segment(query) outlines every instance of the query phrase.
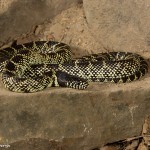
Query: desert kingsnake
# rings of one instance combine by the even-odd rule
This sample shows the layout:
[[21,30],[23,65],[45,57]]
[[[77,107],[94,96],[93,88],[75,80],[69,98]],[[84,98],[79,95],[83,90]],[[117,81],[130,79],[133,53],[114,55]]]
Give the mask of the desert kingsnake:
[[0,50],[0,71],[2,74],[2,80],[6,88],[12,91],[19,92],[34,92],[39,91],[47,87],[56,86],[69,87],[79,89],[85,89],[88,85],[89,81],[97,82],[95,81],[104,82],[108,82],[108,81],[117,83],[120,82],[125,82],[132,81],[138,79],[145,74],[148,70],[148,65],[144,59],[140,55],[132,53],[126,52],[112,52],[106,53],[94,54],[77,59],[72,59],[70,47],[66,44],[53,41],[38,41],[10,47]]

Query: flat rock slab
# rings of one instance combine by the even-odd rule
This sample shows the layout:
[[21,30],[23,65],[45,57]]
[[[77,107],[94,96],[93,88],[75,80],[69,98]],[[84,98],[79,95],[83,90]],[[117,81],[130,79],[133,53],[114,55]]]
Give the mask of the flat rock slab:
[[13,142],[30,138],[38,138],[63,141],[68,140],[70,141],[66,149],[70,150],[85,149],[90,149],[111,142],[139,135],[141,134],[142,127],[145,117],[150,114],[150,78],[148,74],[140,80],[130,83],[123,84],[103,83],[90,83],[89,87],[85,90],[77,90],[65,88],[48,88],[40,92],[27,94],[23,93],[17,93],[11,92],[4,88],[4,87],[1,81],[0,84],[0,144],[12,143]]
[[92,34],[103,47],[110,49],[119,50],[132,51],[136,52],[143,51],[149,51],[150,45],[150,12],[150,1],[148,0],[138,0],[140,1],[135,0],[129,1],[131,0],[114,0],[116,1],[108,0],[95,0],[91,1],[87,0],[83,0],[84,8],[84,10],[86,17],[87,22]]

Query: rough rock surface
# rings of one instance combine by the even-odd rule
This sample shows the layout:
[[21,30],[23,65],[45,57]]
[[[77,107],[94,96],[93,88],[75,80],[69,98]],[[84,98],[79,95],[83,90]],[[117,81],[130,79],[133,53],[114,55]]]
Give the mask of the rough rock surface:
[[69,7],[73,4],[76,4],[81,1],[79,0],[34,0],[30,0],[22,1],[12,0],[8,2],[3,0],[1,1],[0,2],[0,31],[1,35],[0,38],[0,44],[2,44],[7,40],[11,40],[24,33],[30,32],[34,26],[43,22],[47,20],[48,19],[50,19],[59,13],[63,10],[68,8]]
[[116,50],[135,51],[133,52],[145,51],[149,51],[150,47],[150,15],[150,1],[148,0],[138,0],[140,1],[135,0],[129,1],[131,0],[118,0],[114,1],[108,0],[95,0],[91,1],[87,0],[83,0],[84,8],[84,10],[89,28],[94,36],[95,36],[98,42],[106,48],[110,48]]
[[10,143],[15,141],[33,137],[36,138],[41,138],[59,140],[64,140],[71,139],[68,145],[68,149],[88,149],[97,146],[101,146],[109,141],[110,142],[119,140],[138,135],[140,135],[145,117],[150,114],[150,87],[149,89],[150,79],[148,75],[140,81],[124,84],[107,84],[91,83],[87,90],[82,91],[64,88],[49,88],[37,93],[25,94],[11,92],[5,89],[2,83],[0,83],[1,92],[0,93],[0,143],[4,145],[6,141]]
[[[4,88],[4,86],[1,81],[0,84],[0,144],[5,144],[31,138],[39,138],[51,140],[58,140],[65,144],[65,149],[72,150],[88,150],[96,147],[100,147],[104,144],[120,140],[139,135],[141,134],[143,124],[146,116],[150,114],[150,93],[150,78],[148,73],[146,76],[139,81],[123,84],[110,84],[90,83],[90,86],[86,90],[82,91],[64,88],[48,88],[41,92],[28,94],[15,93],[11,92]],[[71,8],[63,12],[50,22],[37,26],[35,33],[39,38],[42,31],[44,35],[41,40],[46,39],[47,36],[54,36],[56,40],[65,42],[73,47],[73,52],[75,56],[79,56],[92,53],[97,53],[102,51],[96,41],[89,33],[84,18],[82,7],[78,8]],[[150,58],[150,54],[147,52],[138,52],[146,58]],[[24,38],[17,43],[28,42]]]
[[7,11],[10,6],[11,8],[11,5],[12,3],[18,1],[16,0],[11,0],[7,1],[5,0],[1,0],[0,3],[0,14],[1,14]]

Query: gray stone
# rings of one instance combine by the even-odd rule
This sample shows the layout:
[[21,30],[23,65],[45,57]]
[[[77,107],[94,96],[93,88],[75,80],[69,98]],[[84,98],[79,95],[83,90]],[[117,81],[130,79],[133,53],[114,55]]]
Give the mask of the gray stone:
[[[11,40],[18,37],[19,36],[24,33],[30,32],[34,26],[38,25],[60,13],[63,10],[69,8],[72,4],[76,4],[80,2],[80,0],[28,0],[24,1],[16,0],[11,0],[9,3],[5,1],[0,1],[0,8],[3,8],[4,10],[5,11],[0,11],[0,32],[1,34],[0,39],[0,43],[3,43],[7,41],[5,40]],[[2,7],[2,5],[6,6],[4,7]],[[7,8],[7,5],[8,6],[10,7]],[[5,4],[6,2],[6,5],[3,5]]]
[[150,45],[150,12],[150,1],[148,0],[138,0],[140,1],[135,0],[129,1],[131,0],[114,0],[116,1],[108,0],[93,0],[91,1],[87,0],[83,0],[84,8],[85,13],[87,22],[90,30],[93,35],[97,40],[102,45],[106,48],[116,50],[132,51],[136,52],[143,51],[149,51]]
[[[104,144],[120,140],[139,135],[141,134],[142,127],[145,117],[150,114],[150,93],[150,79],[149,74],[139,81],[123,84],[110,84],[90,83],[89,87],[83,91],[64,88],[48,88],[40,92],[27,94],[23,93],[17,93],[11,92],[4,88],[3,84],[0,80],[0,144],[6,144],[30,138],[39,138],[51,140],[57,140],[65,143],[66,149],[70,150],[91,149],[99,146],[100,147]],[[0,17],[2,17],[2,22],[0,19],[0,28],[2,41],[1,42],[7,39],[9,34],[11,38],[16,36],[23,32],[27,32],[31,28],[30,24],[34,25],[39,23],[39,17],[41,23],[46,15],[55,15],[56,12],[52,10],[62,6],[57,4],[55,8],[50,9],[48,1],[40,1],[39,0],[39,4],[33,3],[30,3],[34,1],[17,1],[17,3],[13,3],[7,12],[3,13]],[[81,26],[77,22],[74,27],[79,25],[79,29],[82,29],[82,23]],[[20,21],[22,14],[24,14],[24,18],[29,18]],[[40,2],[42,3],[43,10],[39,6]],[[150,58],[149,53],[145,53],[147,54],[146,58]],[[26,13],[32,9],[31,14]],[[30,4],[25,6],[25,2]],[[55,13],[50,14],[51,10]],[[60,1],[60,4],[65,1]],[[96,32],[93,33],[96,37]],[[19,15],[17,10],[21,13]],[[49,14],[45,14],[44,11]],[[16,16],[13,18],[10,16]],[[26,12],[24,13],[24,8]],[[20,8],[21,5],[23,8]]]
[[149,74],[139,81],[123,84],[116,84],[108,83],[104,84],[96,83],[90,83],[89,87],[85,90],[78,90],[63,88],[48,88],[40,92],[27,94],[23,93],[17,93],[11,92],[4,88],[4,86],[1,81],[0,83],[0,144],[6,144],[6,140],[9,143],[33,137],[36,138],[51,139],[65,142],[69,141],[66,149],[70,150],[85,149],[85,150],[111,142],[139,135],[141,134],[142,127],[145,117],[150,114],[150,79]]

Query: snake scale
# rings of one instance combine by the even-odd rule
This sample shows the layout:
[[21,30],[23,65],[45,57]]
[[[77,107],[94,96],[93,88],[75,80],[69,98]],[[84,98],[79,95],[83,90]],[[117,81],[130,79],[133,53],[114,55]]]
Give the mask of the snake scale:
[[146,61],[139,55],[134,53],[126,52],[111,52],[107,53],[93,54],[79,58],[75,59],[71,59],[71,49],[67,44],[54,41],[37,41],[35,42],[26,43],[21,45],[17,45],[0,50],[0,71],[2,76],[2,80],[5,87],[11,91],[27,93],[32,92],[36,92],[42,90],[47,87],[57,86],[74,88],[77,89],[85,89],[88,85],[88,81],[97,82],[113,82],[117,83],[122,81],[123,83],[139,79],[142,76],[148,71],[148,65]]

